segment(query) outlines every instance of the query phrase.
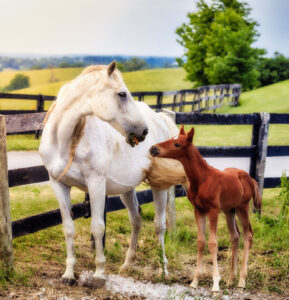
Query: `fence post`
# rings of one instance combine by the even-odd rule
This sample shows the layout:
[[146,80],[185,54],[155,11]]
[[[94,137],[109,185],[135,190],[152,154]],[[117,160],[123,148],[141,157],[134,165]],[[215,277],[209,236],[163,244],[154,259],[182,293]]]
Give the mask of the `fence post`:
[[37,97],[37,112],[44,112],[44,99],[43,95],[39,94]]
[[157,111],[160,111],[162,108],[162,102],[163,96],[163,92],[158,92],[157,97]]
[[[166,217],[167,215],[167,226],[168,230],[174,230],[176,225],[176,220],[175,201],[175,187],[173,186],[169,188],[167,196]],[[163,112],[172,119],[175,124],[176,121],[176,113],[172,111],[167,109],[163,109]]]
[[5,117],[2,115],[0,115],[0,255],[1,267],[7,272],[11,272],[13,269],[13,263],[12,240],[12,231],[10,211],[9,196],[8,174],[7,161],[6,138],[6,128]]
[[250,174],[258,183],[261,194],[262,194],[264,185],[264,176],[266,161],[267,154],[268,138],[269,131],[270,113],[260,112],[260,118],[258,123],[253,125],[252,138],[252,145],[256,145],[256,152],[255,156],[251,158],[250,169]]

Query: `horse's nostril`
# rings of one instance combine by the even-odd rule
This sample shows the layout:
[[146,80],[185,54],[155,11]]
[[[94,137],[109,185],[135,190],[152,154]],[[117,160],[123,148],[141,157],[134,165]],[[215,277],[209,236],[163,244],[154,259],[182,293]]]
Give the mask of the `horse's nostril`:
[[143,131],[143,135],[146,136],[148,133],[148,129],[147,128]]
[[152,146],[150,150],[151,155],[154,156],[158,155],[159,153],[159,151],[157,147],[156,146]]

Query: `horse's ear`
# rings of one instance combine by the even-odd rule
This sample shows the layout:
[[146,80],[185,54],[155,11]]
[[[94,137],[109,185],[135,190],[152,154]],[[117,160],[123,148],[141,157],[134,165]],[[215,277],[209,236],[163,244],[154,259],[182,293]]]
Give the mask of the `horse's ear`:
[[188,131],[187,138],[188,142],[191,143],[193,139],[194,133],[194,129],[193,126],[189,132]]
[[185,135],[184,126],[185,125],[181,125],[179,133],[179,135]]
[[116,62],[114,59],[109,65],[107,70],[108,76],[112,76],[111,75],[115,70],[117,66],[116,67]]

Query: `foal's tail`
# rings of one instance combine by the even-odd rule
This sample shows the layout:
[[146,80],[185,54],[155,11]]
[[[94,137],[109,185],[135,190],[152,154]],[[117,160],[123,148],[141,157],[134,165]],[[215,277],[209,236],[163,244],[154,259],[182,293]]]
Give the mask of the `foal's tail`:
[[253,193],[253,212],[259,212],[260,214],[262,207],[262,200],[260,191],[257,183],[255,179],[251,178],[251,180],[253,183],[254,188]]

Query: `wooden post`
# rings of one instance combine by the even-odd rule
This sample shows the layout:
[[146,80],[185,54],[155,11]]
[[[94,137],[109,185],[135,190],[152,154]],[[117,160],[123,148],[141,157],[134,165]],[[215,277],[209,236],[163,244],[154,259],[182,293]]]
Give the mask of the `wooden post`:
[[44,99],[43,95],[39,94],[37,98],[37,112],[44,112]]
[[256,155],[251,159],[250,168],[250,174],[258,183],[261,194],[262,194],[264,185],[264,176],[266,161],[267,154],[268,138],[269,130],[270,114],[264,112],[260,113],[260,117],[259,124],[254,125],[253,128],[252,144],[256,146]]
[[163,92],[158,92],[157,97],[157,111],[160,111],[162,108],[162,102],[163,96]]
[[[176,220],[175,201],[175,187],[173,186],[170,188],[169,188],[167,196],[167,204],[166,209],[167,229],[170,230],[174,230],[176,225]],[[175,124],[176,118],[176,113],[170,110],[164,109],[163,108],[163,112],[173,120]]]
[[12,241],[12,232],[10,211],[9,196],[8,174],[7,161],[6,138],[6,128],[5,117],[2,115],[0,115],[0,256],[1,266],[5,271],[10,272],[13,270],[13,264]]

